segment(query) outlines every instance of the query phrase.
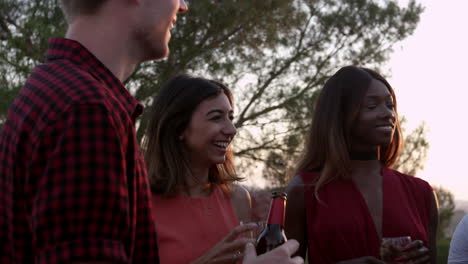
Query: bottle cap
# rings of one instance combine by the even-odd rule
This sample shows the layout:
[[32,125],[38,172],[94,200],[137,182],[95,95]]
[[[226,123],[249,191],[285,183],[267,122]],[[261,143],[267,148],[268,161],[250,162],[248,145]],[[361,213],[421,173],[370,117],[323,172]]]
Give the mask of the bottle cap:
[[272,198],[282,198],[286,200],[287,198],[287,194],[286,192],[274,191],[272,193]]

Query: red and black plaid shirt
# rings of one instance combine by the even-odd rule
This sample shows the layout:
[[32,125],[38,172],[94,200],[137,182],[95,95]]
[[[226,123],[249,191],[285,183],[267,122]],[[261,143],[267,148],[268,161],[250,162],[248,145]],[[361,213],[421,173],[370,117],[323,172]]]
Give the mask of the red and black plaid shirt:
[[158,263],[156,235],[150,207],[150,192],[145,167],[136,138],[134,126],[135,120],[142,112],[142,107],[129,93],[118,79],[96,58],[76,41],[59,38],[54,38],[49,41],[48,59],[47,63],[37,66],[9,110],[8,117],[0,134],[0,263],[61,263],[71,261],[110,261],[114,263]]

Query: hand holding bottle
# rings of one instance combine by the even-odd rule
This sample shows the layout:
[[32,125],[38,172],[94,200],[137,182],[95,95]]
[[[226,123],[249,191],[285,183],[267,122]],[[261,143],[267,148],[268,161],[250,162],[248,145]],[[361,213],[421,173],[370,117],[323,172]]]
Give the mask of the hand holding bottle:
[[248,224],[243,224],[236,227],[225,237],[213,247],[203,255],[191,263],[194,264],[205,264],[236,263],[243,258],[245,245],[248,243],[254,243],[254,240],[245,236],[240,236],[243,234],[251,231],[257,229],[257,224],[253,223],[246,223]]
[[257,256],[254,245],[250,243],[247,244],[244,252],[245,254],[243,261],[243,264],[268,264],[272,263],[291,264],[303,264],[304,260],[299,256],[292,258],[291,257],[297,250],[299,247],[299,243],[295,240],[288,240],[288,241],[282,245],[262,255]]

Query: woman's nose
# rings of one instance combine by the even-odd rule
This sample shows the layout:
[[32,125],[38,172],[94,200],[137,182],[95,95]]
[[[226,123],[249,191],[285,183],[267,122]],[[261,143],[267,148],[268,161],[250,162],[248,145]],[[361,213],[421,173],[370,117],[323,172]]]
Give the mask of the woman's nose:
[[179,8],[178,13],[184,13],[188,11],[188,4],[184,1],[186,0],[179,0]]
[[228,135],[234,136],[235,135],[237,130],[233,122],[233,121],[229,120],[223,130],[223,134],[224,133]]
[[395,112],[393,108],[390,108],[386,106],[384,106],[382,110],[380,115],[382,116],[380,117],[387,118],[394,118],[395,116]]

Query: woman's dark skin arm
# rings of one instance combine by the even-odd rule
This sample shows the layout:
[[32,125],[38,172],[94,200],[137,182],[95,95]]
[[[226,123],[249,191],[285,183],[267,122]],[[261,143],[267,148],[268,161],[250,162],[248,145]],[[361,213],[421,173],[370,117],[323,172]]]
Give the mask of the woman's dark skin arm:
[[300,176],[295,176],[289,183],[286,189],[288,196],[286,209],[285,224],[285,231],[287,239],[296,239],[299,243],[299,248],[295,255],[296,256],[301,256],[304,260],[305,258],[308,244],[307,239],[307,230],[305,209],[304,194],[304,184]]

